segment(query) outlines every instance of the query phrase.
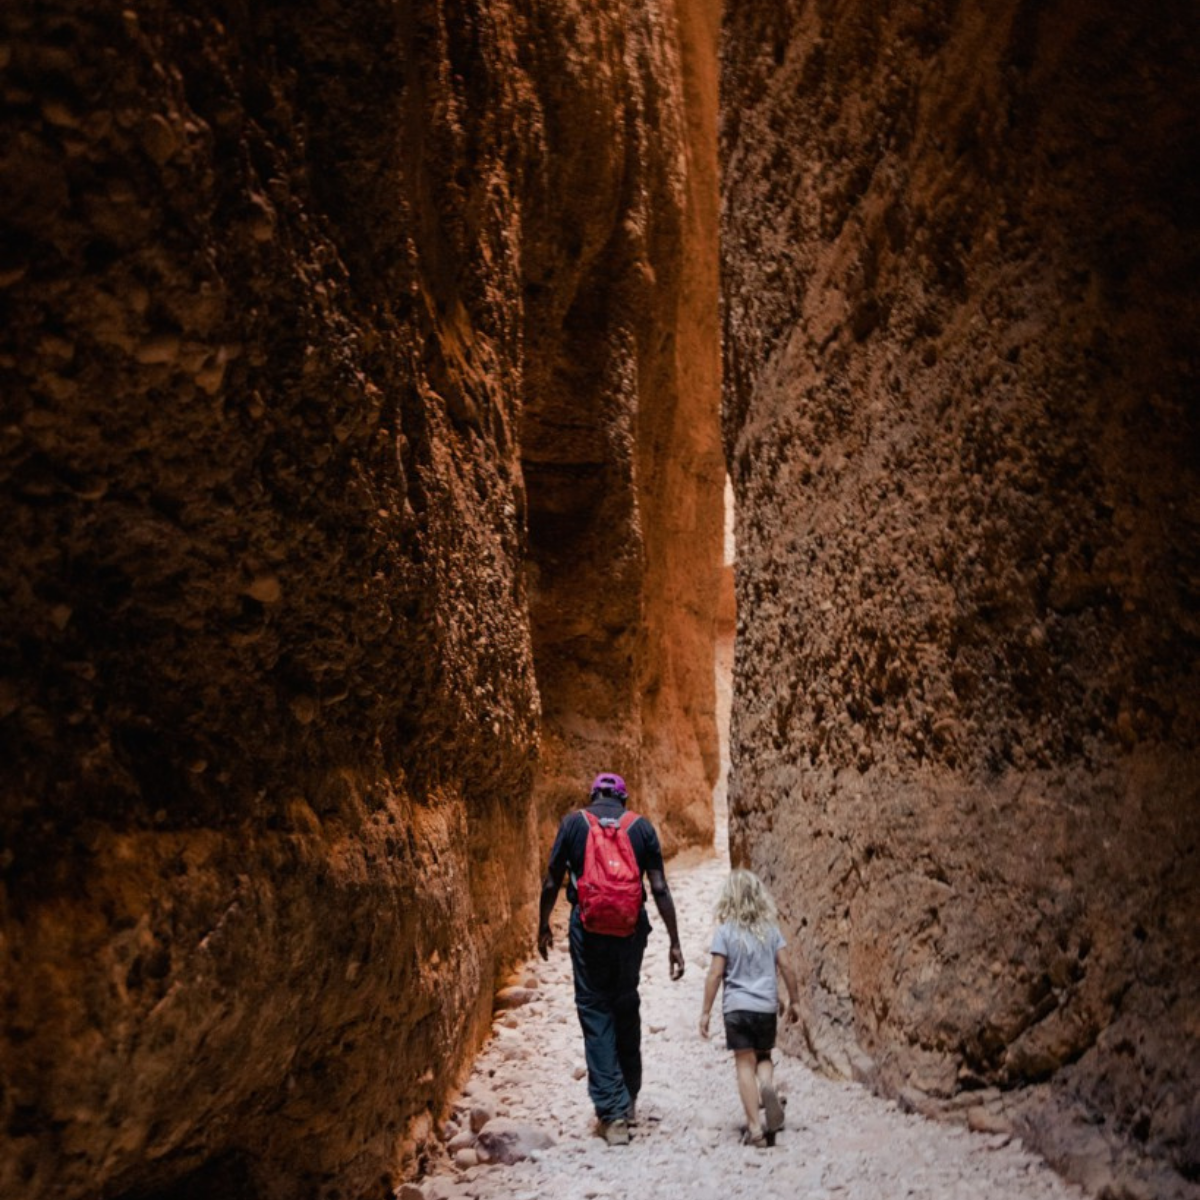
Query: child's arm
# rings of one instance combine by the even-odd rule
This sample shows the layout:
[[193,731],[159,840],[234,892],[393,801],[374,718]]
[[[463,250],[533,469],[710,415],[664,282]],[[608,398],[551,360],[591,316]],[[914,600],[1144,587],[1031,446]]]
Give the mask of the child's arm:
[[799,994],[795,976],[780,950],[776,956],[776,964],[779,973],[782,977],[787,988],[789,1004],[786,1011],[787,1019],[791,1022],[796,1022],[799,1018],[798,998]]
[[713,953],[710,967],[705,982],[704,990],[703,1007],[699,1023],[699,1030],[702,1037],[706,1039],[709,1037],[709,1025],[711,1010],[718,990],[723,980],[726,961],[725,956]]

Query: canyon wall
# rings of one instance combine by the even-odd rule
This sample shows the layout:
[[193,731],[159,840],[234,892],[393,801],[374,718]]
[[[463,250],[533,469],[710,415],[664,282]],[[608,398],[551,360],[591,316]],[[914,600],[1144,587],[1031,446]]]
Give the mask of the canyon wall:
[[724,465],[716,422],[720,378],[716,251],[716,52],[719,0],[688,0],[677,23],[655,18],[639,4],[619,6],[616,37],[613,12],[534,6],[551,59],[531,58],[530,71],[544,83],[542,188],[526,213],[527,398],[519,436],[529,510],[534,657],[542,704],[542,750],[535,788],[547,852],[560,815],[586,801],[586,784],[601,769],[619,772],[630,786],[630,805],[654,819],[666,850],[713,840],[711,795],[719,771],[712,664],[719,586]]
[[1197,46],[1192,6],[1002,0],[891,3],[756,0],[726,7],[723,48],[721,152],[726,451],[738,500],[737,638],[730,794],[733,854],[775,885],[806,996],[795,1047],[920,1109],[958,1112],[980,1128],[1015,1127],[1067,1172],[1107,1195],[1195,1195],[1200,1189],[1200,773],[1197,769],[1197,268]]
[[[721,527],[714,321],[715,134],[685,121],[687,93],[716,95],[713,9],[615,3],[593,8],[443,1],[181,6],[16,0],[0,16],[5,117],[0,152],[4,408],[0,732],[0,1195],[74,1197],[381,1195],[413,1162],[464,1062],[487,1032],[495,981],[531,941],[543,779],[557,771],[576,802],[596,769],[619,769],[639,781],[677,844],[706,836],[693,796],[717,775],[712,678],[678,665],[711,642]],[[594,502],[560,520],[555,461],[592,473]],[[576,721],[587,728],[586,750],[568,763],[554,749]],[[675,780],[655,779],[666,745],[681,761]]]

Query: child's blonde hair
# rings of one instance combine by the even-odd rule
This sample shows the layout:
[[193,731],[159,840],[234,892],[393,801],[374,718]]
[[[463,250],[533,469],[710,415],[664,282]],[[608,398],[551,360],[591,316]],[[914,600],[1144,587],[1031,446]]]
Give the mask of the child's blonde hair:
[[746,869],[736,868],[731,871],[724,884],[715,912],[716,920],[722,924],[729,922],[752,934],[761,941],[765,939],[769,928],[777,922],[777,909],[774,901],[757,875]]

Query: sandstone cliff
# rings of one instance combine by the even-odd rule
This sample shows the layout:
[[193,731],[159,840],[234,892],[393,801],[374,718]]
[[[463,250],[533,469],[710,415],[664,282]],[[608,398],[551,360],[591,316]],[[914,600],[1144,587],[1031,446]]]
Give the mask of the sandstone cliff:
[[561,813],[581,802],[579,786],[605,764],[625,775],[636,805],[656,821],[667,850],[712,839],[711,793],[718,773],[712,643],[718,593],[724,466],[715,426],[720,374],[716,252],[716,0],[681,5],[677,33],[637,3],[607,11],[538,7],[547,59],[529,64],[534,77],[544,82],[541,187],[526,213],[527,384],[520,440],[529,507],[534,655],[543,708],[542,751],[537,787],[545,843]]
[[[713,230],[715,139],[685,120],[685,91],[713,94],[713,16],[617,2],[603,8],[443,2],[183,6],[17,1],[0,18],[5,115],[0,157],[4,403],[0,740],[0,1007],[0,1194],[28,1196],[375,1194],[406,1160],[488,1022],[495,978],[533,933],[528,904],[540,852],[534,778],[542,728],[565,794],[602,765],[642,780],[655,814],[677,842],[706,836],[692,801],[717,775],[712,677],[679,668],[711,634],[720,534],[720,455],[715,426],[715,273],[687,260]],[[591,471],[601,496],[559,523],[554,463]],[[683,761],[677,784],[654,782],[666,746]],[[581,721],[587,741],[569,761],[555,747]]]
[[810,1052],[924,1108],[937,1099],[1015,1118],[1067,1170],[1086,1174],[1095,1155],[1077,1145],[1083,1119],[1167,1165],[1121,1168],[1164,1196],[1200,1180],[1200,796],[1197,791],[1196,212],[1197,56],[1191,7],[1076,3],[750,3],[727,8],[722,81],[725,440],[738,502],[738,623],[731,789],[734,853],[778,886],[806,990],[804,1033]]

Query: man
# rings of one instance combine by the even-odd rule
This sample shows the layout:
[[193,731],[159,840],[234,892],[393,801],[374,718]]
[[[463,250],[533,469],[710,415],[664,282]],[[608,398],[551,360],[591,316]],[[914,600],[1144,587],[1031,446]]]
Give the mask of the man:
[[[575,811],[562,818],[541,892],[538,949],[545,960],[553,941],[549,921],[565,873],[569,870],[568,898],[572,906],[569,934],[577,1010],[584,1037],[589,1093],[605,1138],[610,1145],[627,1145],[641,1079],[639,976],[650,925],[646,912],[644,883],[635,931],[628,937],[610,936],[586,931],[579,916],[576,884],[582,874],[590,826],[583,812]],[[648,883],[670,939],[669,968],[672,981],[684,976],[684,964],[673,901],[666,882],[659,839],[649,820],[639,816],[627,830],[639,871]],[[619,821],[625,812],[627,793],[622,777],[604,772],[593,781],[588,809],[599,821]]]

